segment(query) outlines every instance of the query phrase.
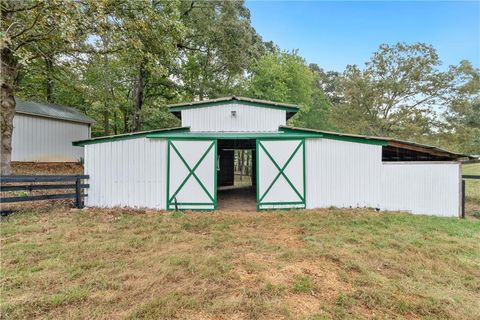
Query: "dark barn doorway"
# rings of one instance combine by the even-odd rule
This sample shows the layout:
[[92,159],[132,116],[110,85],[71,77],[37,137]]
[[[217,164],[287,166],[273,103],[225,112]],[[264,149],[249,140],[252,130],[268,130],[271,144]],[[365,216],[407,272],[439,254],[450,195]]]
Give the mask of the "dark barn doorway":
[[256,139],[231,140],[218,140],[218,161],[217,184],[218,188],[217,193],[217,208],[220,210],[243,211],[256,211]]

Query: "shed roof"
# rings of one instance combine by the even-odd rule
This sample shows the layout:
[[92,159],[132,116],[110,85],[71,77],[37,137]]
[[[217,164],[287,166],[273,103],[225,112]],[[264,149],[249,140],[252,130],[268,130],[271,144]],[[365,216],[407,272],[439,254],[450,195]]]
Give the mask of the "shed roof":
[[406,141],[385,137],[380,137],[351,134],[286,126],[280,126],[278,132],[192,132],[189,127],[179,127],[147,131],[95,138],[74,142],[73,144],[77,146],[137,138],[144,137],[152,139],[227,139],[235,140],[236,139],[277,139],[300,138],[319,138],[339,140],[349,142],[370,144],[404,149],[422,152],[455,160],[463,158],[472,158],[466,154],[455,153],[433,146]]
[[226,102],[237,101],[244,102],[251,105],[270,108],[283,109],[289,112],[295,113],[300,109],[297,105],[279,102],[255,99],[244,97],[232,96],[223,97],[214,99],[198,101],[180,103],[168,105],[169,111],[172,112],[176,112],[187,109],[203,107],[207,107],[215,105],[220,105]]
[[138,138],[147,137],[148,135],[163,132],[176,131],[180,132],[187,131],[191,128],[187,127],[174,127],[172,128],[168,128],[160,129],[145,131],[135,132],[123,134],[114,135],[98,137],[89,139],[76,141],[72,142],[73,146],[84,146],[84,145],[115,141],[126,140]]
[[456,159],[463,158],[471,158],[471,156],[463,154],[451,152],[447,150],[426,144],[421,144],[392,138],[350,134],[328,131],[321,130],[300,128],[287,126],[280,126],[280,129],[301,132],[315,132],[321,134],[323,138],[329,139],[335,139],[356,142],[360,142],[372,144],[377,144],[385,146],[389,146],[418,151],[433,154],[440,155]]
[[27,101],[19,98],[15,98],[16,102],[16,113],[26,114],[69,121],[82,123],[91,124],[95,123],[95,120],[89,117],[77,110],[73,108],[61,105],[44,102]]

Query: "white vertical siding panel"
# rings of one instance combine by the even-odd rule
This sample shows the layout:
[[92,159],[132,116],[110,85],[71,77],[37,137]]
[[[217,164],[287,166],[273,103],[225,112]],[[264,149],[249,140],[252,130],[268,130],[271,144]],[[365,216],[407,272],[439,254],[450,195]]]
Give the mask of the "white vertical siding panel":
[[[84,172],[86,174],[92,170],[90,170],[91,164],[91,160],[89,154],[89,149],[85,147],[84,150]],[[87,206],[89,205],[89,201],[90,195],[85,198],[85,205]],[[91,183],[91,182],[90,178],[87,182],[87,183]],[[90,189],[88,189],[87,191],[87,195],[89,193]]]
[[460,167],[458,163],[413,162],[409,163],[381,163],[381,146],[322,139],[306,139],[306,148],[307,208],[314,208],[334,206],[339,207],[372,207],[394,211],[405,211],[416,214],[424,214],[453,217],[459,215],[460,201]]
[[[306,139],[306,192],[307,208],[314,208],[334,206],[339,207],[375,207],[384,210],[398,210],[421,214],[429,214],[443,216],[457,216],[459,212],[460,197],[459,192],[460,168],[458,163],[381,163],[381,146],[324,139]],[[129,140],[100,143],[85,146],[85,172],[90,175],[90,187],[86,202],[87,206],[113,207],[122,206],[166,209],[167,141],[158,139],[137,138]]]
[[86,206],[107,207],[137,207],[161,209],[165,209],[166,187],[166,140],[153,140],[145,138],[138,138],[129,140],[117,141],[86,145],[85,160],[85,173],[90,175],[88,195],[86,202]]
[[12,139],[12,161],[28,161],[51,162],[74,162],[85,156],[83,147],[76,147],[72,145],[73,141],[88,139],[90,138],[90,133],[88,124],[83,124],[53,119],[20,114],[16,114],[14,118],[14,127]]
[[306,139],[306,162],[307,208],[330,207],[379,207],[380,172],[381,158],[381,146],[333,140],[325,139]]
[[381,168],[382,172],[381,188],[382,192],[382,197],[381,210],[395,210],[406,211],[416,214],[428,214],[442,216],[454,217],[459,216],[460,201],[460,165],[457,163],[436,163],[430,162],[420,163],[384,163]]
[[[278,131],[278,126],[286,124],[286,111],[279,109],[259,107],[251,106],[239,103],[221,105],[208,107],[201,107],[183,110],[181,111],[182,115],[182,126],[189,126],[192,131],[219,131],[242,132],[265,132]],[[232,116],[231,111],[236,111],[236,117]]]

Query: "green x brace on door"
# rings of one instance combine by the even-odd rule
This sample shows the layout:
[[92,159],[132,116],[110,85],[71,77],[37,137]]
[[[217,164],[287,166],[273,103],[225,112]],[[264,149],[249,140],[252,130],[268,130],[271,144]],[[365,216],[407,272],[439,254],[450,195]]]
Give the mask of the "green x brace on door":
[[257,150],[257,209],[261,210],[268,209],[306,208],[305,185],[305,139],[290,139],[266,140],[258,139],[256,148]]
[[217,202],[216,186],[217,180],[217,141],[212,139],[198,140],[184,140],[168,139],[167,187],[167,208],[170,210],[180,209],[199,210],[216,210]]

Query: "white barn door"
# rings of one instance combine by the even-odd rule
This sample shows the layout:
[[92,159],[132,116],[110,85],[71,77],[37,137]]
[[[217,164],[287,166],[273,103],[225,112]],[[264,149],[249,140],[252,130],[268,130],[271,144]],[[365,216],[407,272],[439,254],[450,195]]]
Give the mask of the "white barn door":
[[305,143],[304,139],[279,140],[263,140],[259,139],[257,142],[257,207],[259,210],[264,209],[287,208],[305,208]]
[[181,209],[204,210],[211,210],[216,209],[217,202],[216,195],[217,167],[217,140],[175,140],[171,139],[168,143],[167,188],[167,209],[172,210],[176,208]]

